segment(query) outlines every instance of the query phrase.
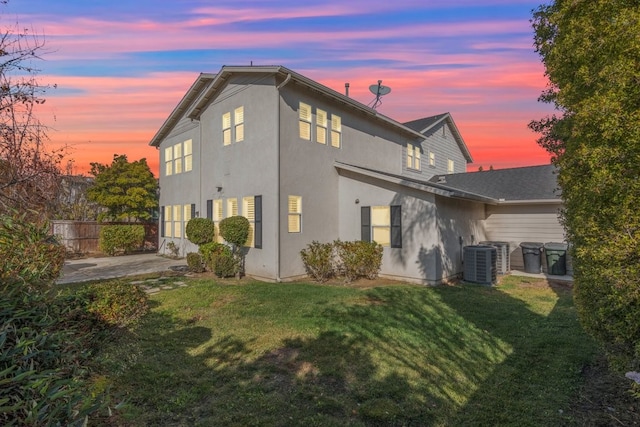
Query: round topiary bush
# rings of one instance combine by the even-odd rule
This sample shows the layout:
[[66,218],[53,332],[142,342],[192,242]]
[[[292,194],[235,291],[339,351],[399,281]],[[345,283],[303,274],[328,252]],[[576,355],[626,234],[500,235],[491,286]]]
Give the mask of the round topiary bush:
[[241,247],[245,245],[249,237],[250,224],[247,218],[240,216],[233,216],[221,220],[219,226],[221,236],[228,242],[237,247]]
[[185,232],[186,236],[190,242],[199,245],[211,242],[213,242],[215,234],[215,227],[213,221],[207,218],[193,218],[187,222]]

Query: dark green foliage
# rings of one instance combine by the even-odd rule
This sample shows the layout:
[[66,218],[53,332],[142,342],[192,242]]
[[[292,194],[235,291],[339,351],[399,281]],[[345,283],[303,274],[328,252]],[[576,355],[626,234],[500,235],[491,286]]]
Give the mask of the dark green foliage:
[[319,282],[324,282],[334,275],[334,245],[331,243],[321,243],[314,241],[301,251],[301,257],[307,273],[310,277]]
[[206,267],[213,271],[212,265],[212,261],[215,256],[225,253],[232,254],[231,249],[226,245],[221,243],[215,242],[209,242],[211,243],[206,243],[199,246],[199,253],[201,254]]
[[332,243],[321,243],[314,241],[300,252],[307,273],[316,280],[322,282],[333,276],[342,276],[348,282],[362,278],[373,280],[377,277],[381,267],[383,251],[382,246],[374,242],[355,241],[347,242],[337,240]]
[[199,253],[193,252],[188,253],[186,258],[189,271],[197,273],[205,272],[205,266],[203,256]]
[[18,284],[25,286],[29,289],[43,290],[49,287],[59,276],[64,263],[65,248],[49,235],[49,228],[47,223],[39,224],[30,222],[25,214],[14,213],[10,215],[0,215],[0,272],[0,281],[4,286]]
[[86,339],[82,332],[82,323],[68,321],[73,315],[74,305],[61,304],[64,300],[51,300],[38,293],[28,293],[22,288],[14,288],[4,293],[0,301],[0,425],[29,425],[38,426],[61,425],[80,425],[88,415],[101,407],[89,394],[87,384],[87,367],[90,353],[86,351]]
[[233,216],[221,220],[219,226],[220,234],[224,239],[224,240],[238,248],[242,247],[247,241],[249,236],[250,226],[248,219],[241,216]]
[[91,173],[95,178],[94,184],[87,190],[87,198],[107,208],[107,212],[99,215],[98,220],[102,221],[108,219],[130,221],[146,221],[152,218],[152,210],[158,207],[158,183],[144,158],[130,163],[125,155],[115,154],[111,165],[105,165],[98,163],[91,163]]
[[193,218],[187,222],[185,232],[189,241],[197,245],[213,242],[215,235],[215,225],[209,218]]
[[375,279],[377,276],[381,267],[383,251],[382,246],[374,242],[355,241],[349,242],[345,242],[338,240],[334,242],[339,262],[338,270],[345,278],[347,282],[355,280],[362,277],[369,279]]
[[148,296],[139,286],[125,282],[116,280],[90,285],[78,291],[77,294],[83,301],[85,311],[96,318],[100,322],[108,327],[126,327],[132,325],[148,312]]
[[562,214],[573,255],[576,305],[584,327],[605,345],[619,368],[640,370],[640,284],[640,179],[640,37],[640,8],[637,1],[614,0],[610,1],[556,1],[549,5],[540,6],[534,13],[535,46],[542,59],[551,86],[540,98],[544,102],[552,103],[561,114],[530,123],[531,129],[543,133],[538,143],[552,153],[559,168],[559,182],[565,207]]
[[145,232],[143,225],[106,225],[101,227],[99,238],[99,248],[105,253],[111,256],[122,253],[129,253],[142,247],[144,242]]
[[221,251],[222,252],[212,254],[211,261],[211,269],[218,277],[223,278],[232,277],[238,274],[240,266],[240,258],[234,256],[230,249],[225,246],[226,249]]

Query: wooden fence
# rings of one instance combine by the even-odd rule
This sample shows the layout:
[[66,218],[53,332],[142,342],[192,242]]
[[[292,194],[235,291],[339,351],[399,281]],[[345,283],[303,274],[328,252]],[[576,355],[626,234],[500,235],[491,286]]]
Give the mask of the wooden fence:
[[[108,225],[140,225],[136,223],[118,222],[100,223],[93,221],[51,220],[51,233],[58,238],[61,243],[67,248],[68,252],[76,254],[94,254],[100,252],[98,245],[99,235],[101,227]],[[152,251],[157,251],[158,237],[158,225],[155,223],[144,223],[145,233],[144,245],[139,250]]]

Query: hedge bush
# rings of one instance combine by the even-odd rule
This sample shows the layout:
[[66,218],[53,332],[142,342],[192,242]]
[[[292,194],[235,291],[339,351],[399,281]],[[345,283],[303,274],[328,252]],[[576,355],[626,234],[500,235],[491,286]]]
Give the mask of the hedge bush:
[[214,241],[215,233],[215,226],[212,220],[205,218],[192,218],[187,224],[185,230],[186,236],[189,241],[197,245],[209,243]]
[[330,278],[335,274],[334,257],[334,245],[331,243],[321,243],[314,241],[306,247],[308,248],[302,250],[301,253],[302,260],[307,274],[315,280],[319,282],[324,282]]
[[46,290],[59,276],[64,264],[65,248],[54,239],[49,233],[49,225],[45,223],[31,223],[24,214],[15,213],[0,215],[0,274],[0,282],[6,286],[17,284],[23,285],[32,290]]
[[139,286],[126,282],[118,280],[115,280],[87,286],[79,290],[76,294],[85,299],[86,308],[86,312],[95,316],[98,321],[103,323],[108,327],[126,327],[132,325],[148,312],[149,308],[148,303],[148,296]]
[[186,258],[189,271],[196,273],[200,273],[205,271],[205,265],[203,257],[200,253],[193,252],[188,253]]
[[230,250],[226,249],[228,250],[221,253],[213,256],[211,263],[212,267],[212,271],[216,274],[217,277],[224,278],[236,276],[238,274],[240,267],[240,259],[232,254]]
[[347,242],[337,240],[332,243],[323,244],[314,241],[301,251],[302,260],[308,274],[317,281],[325,281],[332,276],[341,276],[348,282],[364,277],[371,280],[377,277],[381,267],[383,251],[382,246],[374,242],[355,241]]
[[206,268],[213,272],[212,263],[213,257],[225,252],[232,254],[230,248],[226,245],[221,243],[215,242],[211,242],[200,245],[199,250]]
[[111,256],[121,253],[129,253],[142,247],[144,243],[145,231],[143,225],[106,225],[101,227],[99,235],[99,247],[101,251]]

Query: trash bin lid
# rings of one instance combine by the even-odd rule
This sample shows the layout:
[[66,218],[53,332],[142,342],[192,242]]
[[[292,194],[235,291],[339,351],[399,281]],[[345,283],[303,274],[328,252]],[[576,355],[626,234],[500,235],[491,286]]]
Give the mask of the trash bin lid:
[[559,250],[566,251],[568,247],[569,246],[565,243],[551,242],[549,242],[544,244],[545,251],[546,250]]
[[520,247],[530,249],[541,249],[544,245],[543,243],[539,242],[521,242],[520,245]]

